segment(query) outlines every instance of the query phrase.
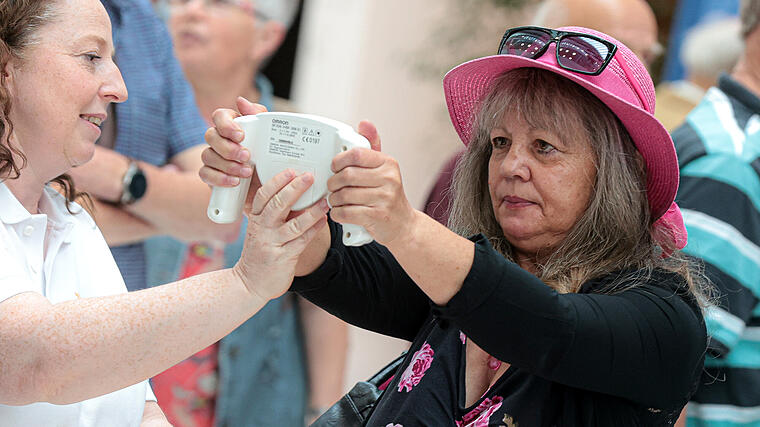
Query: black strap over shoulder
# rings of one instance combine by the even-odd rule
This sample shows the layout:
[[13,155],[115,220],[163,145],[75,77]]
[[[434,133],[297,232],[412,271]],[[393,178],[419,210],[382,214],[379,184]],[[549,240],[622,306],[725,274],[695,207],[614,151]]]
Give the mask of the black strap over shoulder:
[[403,363],[406,356],[406,351],[366,381],[359,382],[345,395],[314,422],[310,427],[357,427],[364,426],[371,415],[383,391],[377,388],[392,378]]

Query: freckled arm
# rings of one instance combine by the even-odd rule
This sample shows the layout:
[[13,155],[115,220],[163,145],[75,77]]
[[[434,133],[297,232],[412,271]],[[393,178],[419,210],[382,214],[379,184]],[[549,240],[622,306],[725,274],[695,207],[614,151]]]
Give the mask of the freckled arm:
[[0,304],[0,404],[19,405],[42,401],[58,404],[78,402],[140,382],[160,372],[221,338],[259,310],[267,301],[247,289],[243,281],[231,270],[221,270],[171,284],[136,292],[105,297],[80,299],[54,304],[39,294],[29,292],[15,295]]

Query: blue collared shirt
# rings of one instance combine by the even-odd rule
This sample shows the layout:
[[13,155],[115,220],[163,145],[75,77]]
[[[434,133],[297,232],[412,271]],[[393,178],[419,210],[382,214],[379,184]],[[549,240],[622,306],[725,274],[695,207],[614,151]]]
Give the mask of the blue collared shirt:
[[[163,23],[155,13],[149,0],[102,0],[112,22],[116,59],[129,93],[128,101],[115,105],[117,130],[114,150],[124,155],[159,166],[167,164],[175,155],[204,142],[203,136],[207,127],[197,108],[192,89],[185,79],[181,67],[174,56],[170,37]],[[139,243],[110,248],[130,291],[146,288],[146,258],[143,243]]]

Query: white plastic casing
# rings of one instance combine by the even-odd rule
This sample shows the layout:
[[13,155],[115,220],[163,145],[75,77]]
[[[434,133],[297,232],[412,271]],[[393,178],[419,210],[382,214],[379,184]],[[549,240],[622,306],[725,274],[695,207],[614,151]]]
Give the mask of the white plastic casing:
[[[334,156],[355,147],[371,148],[368,140],[354,131],[350,126],[337,121],[313,115],[290,113],[270,112],[247,116],[242,116],[235,119],[246,134],[241,144],[251,152],[250,163],[255,169],[261,182],[265,183],[278,173],[289,167],[299,173],[311,172],[315,179],[312,185],[293,206],[293,210],[302,210],[312,205],[327,195],[327,179],[333,175],[330,165]],[[213,187],[207,213],[209,218],[216,223],[231,223],[240,218],[251,179],[242,179],[237,187]],[[357,225],[343,224],[343,243],[347,246],[359,246],[374,240],[365,229]]]

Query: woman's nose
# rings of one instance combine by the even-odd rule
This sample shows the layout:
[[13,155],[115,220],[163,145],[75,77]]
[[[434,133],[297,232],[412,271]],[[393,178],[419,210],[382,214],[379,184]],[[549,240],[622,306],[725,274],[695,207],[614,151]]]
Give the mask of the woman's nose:
[[128,92],[120,71],[114,63],[101,87],[101,96],[111,102],[118,103],[126,101],[128,97]]
[[518,144],[513,144],[510,148],[508,152],[501,161],[500,168],[501,173],[504,178],[516,178],[525,181],[530,180],[530,168],[528,162],[528,157],[523,148],[519,147]]

